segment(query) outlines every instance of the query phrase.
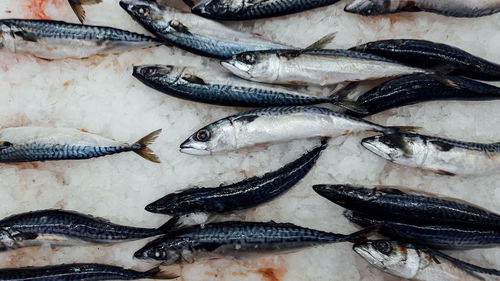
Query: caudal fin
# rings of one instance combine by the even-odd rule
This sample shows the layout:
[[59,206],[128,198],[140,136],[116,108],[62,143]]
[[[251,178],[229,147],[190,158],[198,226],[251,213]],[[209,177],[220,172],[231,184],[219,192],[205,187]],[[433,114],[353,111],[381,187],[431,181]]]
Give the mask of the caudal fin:
[[149,145],[153,143],[157,138],[160,133],[161,133],[162,129],[159,129],[155,131],[142,138],[139,141],[135,142],[141,146],[141,148],[133,151],[142,157],[148,160],[156,163],[160,163],[160,160],[148,146]]
[[377,233],[381,226],[380,224],[376,224],[376,225],[369,226],[361,230],[348,235],[347,236],[347,241],[355,243],[363,242],[367,240],[369,236],[373,235],[373,234]]
[[357,113],[363,115],[368,115],[369,111],[365,108],[361,106],[355,101],[348,98],[348,95],[354,91],[358,85],[360,83],[352,82],[354,83],[350,83],[339,91],[333,93],[330,97],[332,100],[332,104],[344,108],[349,111]]
[[102,0],[68,0],[69,3],[71,7],[81,23],[83,23],[85,19],[85,12],[82,6],[82,5],[86,5],[97,4],[102,2]]
[[155,279],[166,280],[178,278],[179,276],[175,274],[169,272],[163,271],[158,267],[155,267],[145,272],[144,273],[144,274],[146,278]]

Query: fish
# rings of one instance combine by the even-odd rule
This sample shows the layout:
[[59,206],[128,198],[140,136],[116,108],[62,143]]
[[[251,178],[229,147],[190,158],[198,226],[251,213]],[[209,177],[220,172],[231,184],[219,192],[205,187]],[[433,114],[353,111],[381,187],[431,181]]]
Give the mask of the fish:
[[496,0],[454,0],[450,1],[434,0],[415,0],[411,1],[393,0],[353,0],[350,4],[346,5],[344,10],[347,12],[359,14],[365,16],[372,16],[402,12],[429,12],[451,17],[455,17],[470,18],[488,16],[500,12],[500,1]]
[[194,14],[182,12],[169,7],[159,5],[157,1],[153,0],[121,0],[120,5],[124,10],[128,12],[133,19],[139,23],[146,29],[164,41],[190,52],[203,56],[211,57],[220,59],[227,58],[239,53],[252,50],[261,50],[291,48],[289,46],[266,39],[259,35],[247,33],[230,28],[218,22],[203,18]]
[[355,102],[335,93],[327,97],[317,97],[305,94],[303,90],[297,90],[275,85],[268,85],[246,81],[233,76],[226,72],[208,71],[204,71],[200,69],[183,67],[168,65],[140,65],[133,68],[133,76],[146,85],[163,93],[182,99],[210,104],[226,106],[253,107],[287,106],[304,105],[311,105],[325,103],[330,103],[350,110],[354,112],[367,113],[366,110],[357,106]]
[[385,58],[370,54],[348,50],[322,49],[312,49],[298,50],[290,49],[288,50],[273,50],[244,52],[221,62],[222,66],[235,75],[244,79],[264,83],[294,85],[307,85],[326,86],[346,82],[371,80],[417,73],[426,73],[426,70],[407,66]]
[[86,15],[82,5],[91,5],[98,4],[102,2],[102,0],[68,0],[69,3],[72,9],[81,23],[83,23]]
[[456,47],[445,44],[424,40],[409,39],[392,39],[386,40],[375,41],[353,47],[350,50],[362,52],[379,56],[412,66],[427,69],[431,69],[438,72],[458,76],[462,76],[477,80],[492,81],[500,81],[500,64],[492,62],[476,56]]
[[409,223],[417,222],[421,224],[432,224],[458,226],[480,229],[488,229],[500,232],[500,215],[476,206],[470,203],[453,198],[447,198],[432,194],[399,187],[394,187],[380,186],[373,188],[344,184],[330,185],[326,184],[313,185],[313,190],[330,201],[347,209],[367,215],[387,220]]
[[264,254],[286,253],[292,251],[326,244],[359,240],[363,234],[359,232],[347,235],[325,232],[302,227],[289,223],[227,221],[207,224],[202,227],[198,225],[169,232],[163,236],[152,241],[134,253],[134,258],[164,265],[191,263],[213,258],[236,259],[250,258]]
[[84,280],[88,281],[107,280],[126,280],[149,279],[156,279],[163,280],[174,279],[178,277],[177,275],[167,272],[162,271],[157,267],[151,269],[144,272],[137,271],[116,266],[102,264],[88,263],[76,263],[74,264],[65,264],[40,267],[8,268],[0,269],[0,280],[33,281],[52,281],[56,280],[75,281]]
[[350,210],[346,210],[343,215],[351,222],[363,228],[377,226],[377,232],[387,237],[404,241],[418,241],[419,244],[434,248],[445,249],[465,249],[495,247],[500,245],[500,231],[490,230],[485,230],[477,228],[467,228],[463,227],[433,224],[422,224],[410,222],[400,222],[377,218],[372,216],[354,212]]
[[46,244],[53,246],[69,246],[87,244],[107,244],[142,239],[159,235],[169,230],[168,225],[161,226],[158,228],[143,228],[126,226],[115,224],[103,219],[98,218],[72,211],[49,209],[18,214],[10,216],[0,220],[0,251],[5,251],[23,247],[38,246]]
[[191,214],[205,214],[202,217],[208,218],[209,215],[231,213],[255,207],[274,199],[288,191],[302,179],[313,168],[321,153],[327,146],[327,138],[322,140],[321,144],[292,162],[275,171],[267,173],[262,176],[249,178],[232,184],[206,188],[198,187],[186,189],[175,193],[169,194],[145,207],[147,211],[155,213],[167,214],[173,216],[177,220],[187,217]]
[[415,167],[442,175],[452,176],[457,175],[467,175],[471,176],[488,175],[496,174],[500,169],[500,143],[483,143],[467,142],[424,135],[403,133],[397,134],[379,135],[363,139],[361,142],[362,146],[378,156],[397,164],[411,167]]
[[40,58],[48,60],[70,58],[85,58],[97,55],[101,55],[118,53],[135,49],[147,48],[162,45],[157,39],[144,35],[114,28],[101,26],[74,24],[61,21],[43,20],[3,19],[0,22],[0,50],[5,50],[14,53],[30,54]]
[[495,86],[464,78],[446,75],[443,75],[438,77],[426,74],[415,74],[400,77],[388,81],[372,89],[358,97],[356,101],[359,108],[363,108],[368,113],[364,114],[350,110],[349,113],[355,116],[364,117],[388,110],[394,108],[426,102],[444,100],[478,101],[495,100],[500,99],[500,88]]
[[340,0],[299,1],[289,0],[249,0],[204,0],[199,2],[190,9],[192,13],[208,18],[220,20],[231,20],[236,21],[257,19],[275,17],[297,13],[334,4]]
[[358,132],[367,131],[394,133],[401,131],[411,131],[417,129],[413,127],[386,127],[358,118],[324,108],[309,106],[293,106],[291,107],[268,107],[236,114],[219,120],[202,128],[196,132],[180,145],[180,152],[196,155],[208,155],[219,152],[232,151],[257,145],[288,142],[293,140],[320,137],[331,137],[345,135]]
[[474,281],[499,280],[500,276],[500,270],[484,268],[458,260],[439,251],[409,243],[400,242],[395,240],[371,240],[354,244],[352,249],[370,264],[382,271],[394,276],[410,280],[421,281],[460,281],[465,280]]
[[145,159],[156,163],[160,163],[159,159],[148,146],[154,142],[160,133],[161,129],[155,131],[149,134],[132,144],[129,144],[110,139],[82,130],[69,128],[27,127],[13,127],[0,130],[0,163],[58,160],[72,160],[87,159],[109,155],[123,152],[132,151]]

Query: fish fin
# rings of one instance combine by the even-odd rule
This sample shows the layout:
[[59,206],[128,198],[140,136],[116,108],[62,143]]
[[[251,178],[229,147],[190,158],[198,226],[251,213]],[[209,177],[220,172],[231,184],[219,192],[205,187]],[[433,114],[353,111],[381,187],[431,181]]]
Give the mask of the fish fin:
[[141,146],[142,147],[138,150],[133,151],[142,157],[148,160],[156,163],[160,163],[159,159],[148,146],[149,145],[153,143],[157,138],[160,133],[161,133],[162,129],[159,129],[155,131],[142,138],[139,141],[135,142]]
[[381,185],[374,186],[376,191],[381,191],[388,194],[400,195],[407,194],[401,190],[394,187],[385,186]]
[[456,174],[446,171],[442,170],[431,170],[435,173],[440,175],[451,176],[455,176]]
[[422,129],[421,127],[417,126],[390,126],[389,129],[393,131],[388,134],[398,134],[411,133],[415,133]]
[[191,8],[195,6],[195,5],[194,1],[190,0],[183,0],[184,3]]
[[454,146],[450,144],[443,142],[442,142],[438,140],[432,140],[428,142],[432,143],[439,151],[448,151],[455,147]]
[[241,116],[234,119],[233,118],[233,122],[236,121],[247,123],[248,123],[252,122],[260,116],[256,115],[244,115],[246,116]]
[[24,40],[32,42],[37,42],[39,38],[36,34],[29,32],[23,31],[25,30],[19,30],[21,31],[16,31],[15,30],[14,35],[22,37]]
[[169,24],[172,28],[178,32],[187,34],[191,34],[188,27],[181,23],[181,22],[177,20],[175,21],[171,21]]
[[345,240],[351,242],[356,243],[364,242],[369,239],[367,238],[370,236],[378,232],[381,226],[381,224],[374,224],[376,225],[369,226],[359,231],[349,234],[346,236],[347,240]]
[[18,233],[12,234],[11,237],[15,240],[19,241],[28,240],[35,240],[38,236],[38,234],[34,233],[24,233],[20,232]]
[[462,89],[462,87],[454,81],[451,80],[441,76],[437,75],[430,75],[433,79],[442,84],[446,86],[451,87],[457,89]]
[[260,33],[253,32],[252,34],[259,37],[264,37],[264,35]]
[[351,83],[350,82],[347,86],[336,92],[334,92],[329,96],[332,100],[332,104],[343,108],[353,112],[365,115],[369,114],[369,111],[365,108],[361,106],[355,101],[348,98],[348,95],[357,87],[359,83],[355,82]]
[[155,279],[166,280],[178,278],[179,276],[175,274],[169,272],[163,271],[158,267],[155,267],[143,273],[147,276],[145,277],[147,277],[151,279]]
[[174,216],[165,223],[159,227],[158,226],[158,230],[164,233],[177,229],[181,228],[182,225],[180,223],[179,216]]
[[84,10],[81,4],[72,2],[70,2],[71,7],[78,19],[83,25],[85,18],[86,15]]
[[197,76],[192,74],[188,74],[188,75],[182,77],[182,79],[190,83],[198,84],[203,85],[207,85],[207,83],[201,78]]
[[303,53],[302,52],[301,50],[289,50],[285,51],[278,51],[277,54],[278,57],[283,57],[289,60],[299,56]]
[[328,34],[318,40],[305,48],[305,49],[309,50],[314,49],[322,49],[327,45],[333,41],[336,35],[336,31],[332,33]]

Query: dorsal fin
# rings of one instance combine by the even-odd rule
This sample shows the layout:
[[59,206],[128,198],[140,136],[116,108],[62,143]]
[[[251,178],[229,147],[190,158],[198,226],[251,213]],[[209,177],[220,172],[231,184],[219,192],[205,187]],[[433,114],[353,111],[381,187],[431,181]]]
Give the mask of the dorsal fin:
[[193,74],[187,74],[183,76],[182,79],[190,83],[198,84],[203,85],[207,85],[207,83],[201,78]]

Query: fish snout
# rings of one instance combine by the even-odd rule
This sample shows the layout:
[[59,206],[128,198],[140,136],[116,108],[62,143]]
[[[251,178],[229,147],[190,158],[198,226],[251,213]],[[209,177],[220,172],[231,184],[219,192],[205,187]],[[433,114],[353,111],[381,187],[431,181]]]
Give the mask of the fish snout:
[[211,153],[208,149],[206,145],[206,144],[199,142],[195,141],[192,136],[190,138],[183,142],[180,146],[180,152],[192,155],[210,155]]

